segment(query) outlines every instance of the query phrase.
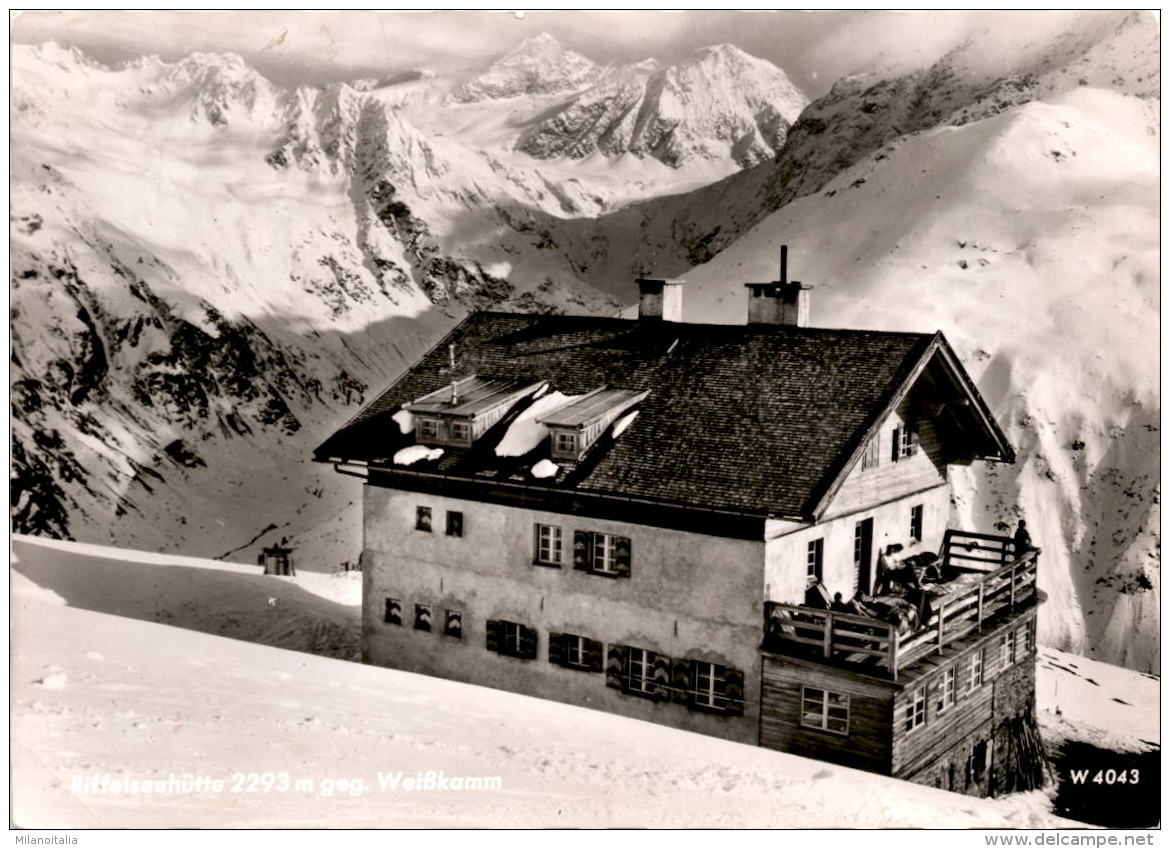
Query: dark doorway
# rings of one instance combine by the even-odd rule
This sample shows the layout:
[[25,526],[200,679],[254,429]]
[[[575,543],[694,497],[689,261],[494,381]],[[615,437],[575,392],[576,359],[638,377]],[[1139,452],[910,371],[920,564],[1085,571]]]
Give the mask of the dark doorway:
[[873,530],[873,518],[867,518],[855,524],[854,545],[854,564],[857,577],[857,590],[867,595],[872,592]]

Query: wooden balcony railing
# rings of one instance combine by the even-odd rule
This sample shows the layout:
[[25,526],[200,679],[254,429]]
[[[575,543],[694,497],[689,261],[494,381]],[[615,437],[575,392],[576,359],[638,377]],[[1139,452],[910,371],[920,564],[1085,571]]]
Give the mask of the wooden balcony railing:
[[[765,608],[765,648],[852,666],[876,675],[897,679],[898,671],[919,659],[989,625],[994,618],[1031,604],[1036,596],[1038,549],[1033,549],[1017,554],[1011,539],[949,530],[944,541],[941,570],[946,582],[940,586],[947,591],[931,600],[935,612],[921,628],[909,633],[881,619],[797,605],[767,602]],[[977,568],[977,563],[991,568]]]

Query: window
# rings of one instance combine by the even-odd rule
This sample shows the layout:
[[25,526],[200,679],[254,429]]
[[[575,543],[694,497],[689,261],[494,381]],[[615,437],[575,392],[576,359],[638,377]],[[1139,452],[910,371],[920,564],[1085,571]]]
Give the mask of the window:
[[939,682],[939,693],[937,705],[937,712],[941,714],[954,705],[956,700],[956,676],[954,666],[944,671]]
[[743,674],[741,670],[701,660],[675,661],[675,689],[686,683],[686,672],[689,666],[689,690],[683,693],[692,708],[727,715],[743,715]]
[[861,467],[862,471],[878,467],[879,462],[878,439],[871,439],[866,444],[863,450],[861,461]]
[[432,512],[430,507],[418,506],[416,509],[416,522],[415,529],[427,532],[431,532],[432,528]]
[[912,542],[921,542],[923,537],[923,505],[916,505],[912,507],[910,517],[910,538]]
[[502,620],[488,620],[486,627],[486,648],[490,651],[523,659],[535,659],[536,655],[537,636],[535,630],[521,624]]
[[1033,653],[1035,649],[1034,636],[1034,632],[1035,620],[1029,620],[1019,627],[1016,633],[1016,648],[1020,656]]
[[428,632],[432,630],[432,610],[430,605],[424,604],[415,604],[415,618],[414,629]]
[[535,524],[535,543],[534,562],[543,565],[558,566],[562,565],[562,531],[559,526]]
[[800,724],[804,727],[827,731],[847,736],[849,727],[849,696],[817,688],[805,686],[802,690],[802,703]]
[[401,601],[391,598],[386,598],[385,603],[384,622],[388,624],[401,625]]
[[973,692],[979,688],[983,682],[983,657],[982,650],[974,652],[971,656],[968,671],[967,692]]
[[602,643],[580,635],[556,633],[551,633],[549,637],[549,662],[563,667],[596,672],[602,671]]
[[582,570],[612,577],[630,577],[631,542],[629,538],[609,534],[584,531],[576,531],[574,538],[574,569]]
[[895,463],[900,459],[906,458],[916,454],[918,442],[917,433],[913,426],[909,424],[903,424],[902,426],[894,429],[892,435],[892,459]]
[[437,441],[439,438],[439,424],[437,419],[420,417],[417,421],[418,437],[419,441]]
[[562,458],[571,457],[576,457],[578,450],[578,441],[576,432],[558,430],[554,432],[553,443],[553,451],[557,456]]
[[807,555],[806,562],[808,575],[823,579],[823,538],[818,538],[809,542],[807,548]]
[[999,665],[1001,669],[1014,664],[1016,657],[1016,643],[1014,631],[1008,631],[1000,636],[999,646],[1000,650],[1000,658]]
[[461,610],[447,609],[445,613],[444,635],[462,639],[463,634],[462,630],[461,615]]
[[446,536],[463,537],[463,513],[458,511],[447,511],[446,518]]
[[658,692],[654,674],[656,653],[649,650],[634,647],[630,647],[628,651],[627,670],[627,686],[629,690],[649,694]]
[[593,550],[593,570],[597,572],[615,574],[616,570],[616,537],[609,534],[595,534]]
[[926,717],[926,692],[924,687],[919,687],[909,693],[905,711],[905,731],[911,731],[924,724]]
[[451,421],[449,424],[449,437],[452,442],[464,442],[469,443],[471,440],[471,426],[469,423],[460,421]]

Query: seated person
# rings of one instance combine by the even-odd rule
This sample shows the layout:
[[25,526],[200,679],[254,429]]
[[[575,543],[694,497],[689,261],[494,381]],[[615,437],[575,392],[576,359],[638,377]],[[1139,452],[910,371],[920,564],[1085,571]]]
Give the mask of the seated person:
[[804,606],[820,609],[829,609],[831,605],[831,599],[826,589],[817,575],[809,575],[807,580],[805,596]]
[[836,592],[833,597],[833,600],[831,604],[831,610],[836,612],[851,613],[852,609],[848,604],[843,601],[842,593]]

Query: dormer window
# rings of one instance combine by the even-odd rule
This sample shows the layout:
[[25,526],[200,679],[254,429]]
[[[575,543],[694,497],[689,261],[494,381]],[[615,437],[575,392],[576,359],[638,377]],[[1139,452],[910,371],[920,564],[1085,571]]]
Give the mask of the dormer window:
[[650,394],[646,391],[628,390],[609,388],[603,386],[575,399],[563,406],[544,416],[541,420],[549,429],[551,436],[551,455],[554,460],[577,461],[620,415]]
[[416,418],[419,440],[427,442],[435,441],[439,441],[439,423],[436,418]]
[[459,447],[469,447],[493,425],[505,416],[512,407],[522,399],[537,392],[546,383],[504,378],[490,378],[474,375],[452,381],[453,382],[402,406],[415,417],[417,441]]
[[576,459],[578,452],[578,444],[577,433],[573,431],[567,431],[559,430],[553,432],[553,437],[552,456],[556,459]]

